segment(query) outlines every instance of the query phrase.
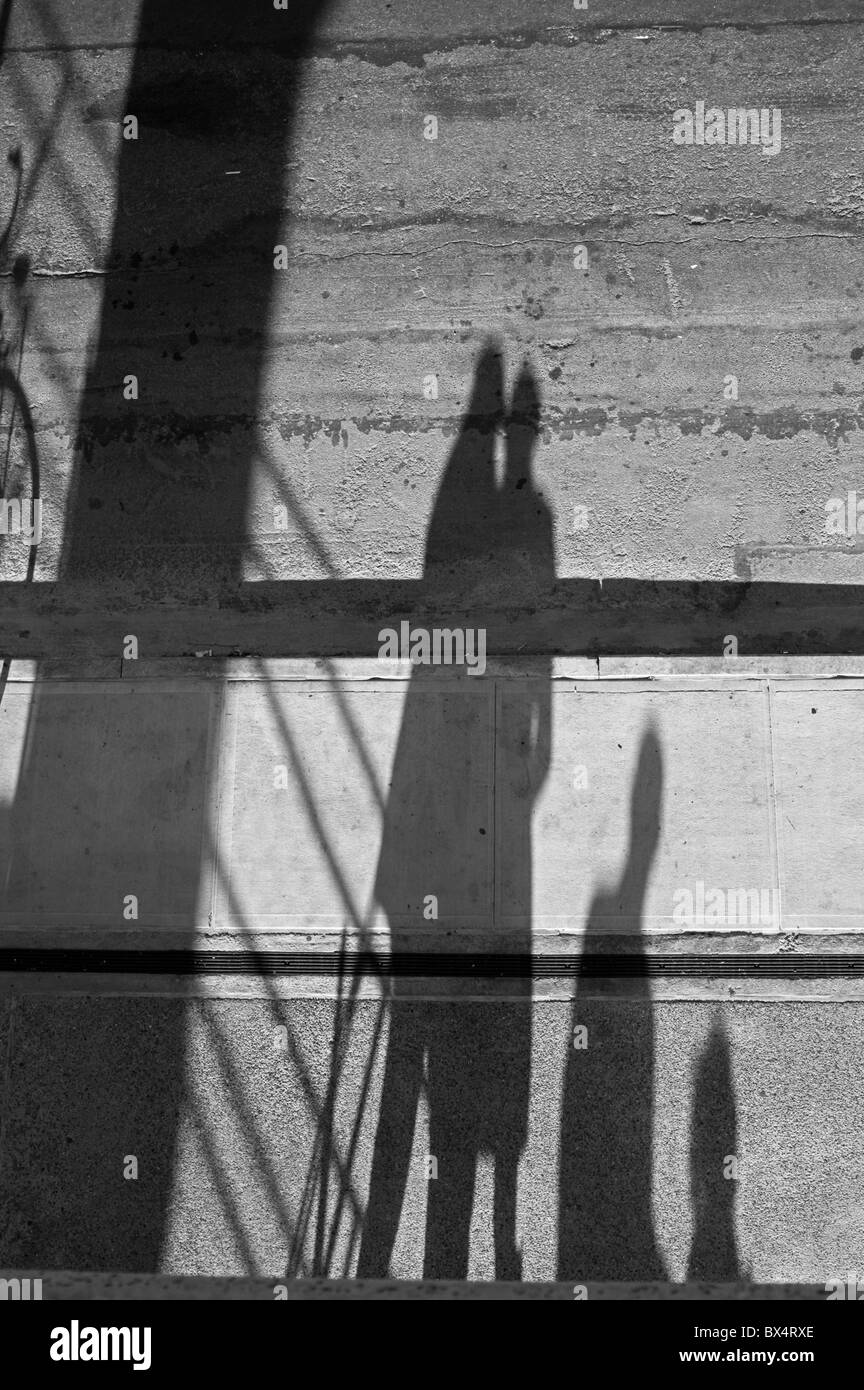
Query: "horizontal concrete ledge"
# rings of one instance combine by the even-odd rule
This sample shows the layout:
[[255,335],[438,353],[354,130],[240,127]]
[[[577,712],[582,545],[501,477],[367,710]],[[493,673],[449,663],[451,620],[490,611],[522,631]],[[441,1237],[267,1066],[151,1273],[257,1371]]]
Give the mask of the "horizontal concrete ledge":
[[380,630],[406,620],[417,626],[485,629],[487,657],[527,654],[589,657],[592,661],[614,656],[722,658],[726,635],[735,635],[740,657],[864,656],[864,589],[858,584],[772,583],[569,578],[539,584],[504,599],[490,592],[488,575],[392,581],[372,579],[306,580],[244,584],[230,594],[215,595],[208,607],[188,607],[175,597],[155,606],[130,598],[127,606],[105,613],[104,593],[63,584],[0,584],[0,652],[14,658],[120,657],[127,633],[137,636],[141,657],[210,656],[325,657],[378,655]]
[[[678,689],[752,688],[771,680],[789,690],[796,681],[811,687],[833,681],[864,683],[864,656],[790,655],[722,657],[588,657],[529,655],[522,654],[500,657],[488,655],[482,678],[464,667],[441,667],[442,680],[475,683],[479,680],[516,681],[528,679],[587,682],[609,690],[640,681],[645,688],[661,684]],[[219,657],[208,648],[192,656],[142,657],[134,661],[108,657],[73,657],[69,659],[5,658],[0,669],[0,682],[11,685],[32,685],[38,682],[132,682],[151,685],[197,681],[228,683],[268,682],[332,684],[336,682],[406,682],[413,672],[412,662],[371,657]]]
[[792,1300],[826,1301],[825,1285],[795,1284],[692,1283],[688,1284],[600,1282],[575,1283],[370,1280],[289,1279],[202,1278],[95,1272],[12,1271],[0,1271],[0,1279],[30,1279],[42,1279],[42,1301],[289,1301],[330,1299],[341,1300],[540,1300],[573,1302],[577,1291],[584,1301],[735,1301]]
[[1,948],[0,973],[204,976],[250,975],[256,977],[302,976],[309,977],[460,979],[641,978],[725,978],[810,979],[864,977],[864,955],[796,955],[792,953],[731,955],[590,953],[582,955],[474,952],[382,953],[355,951],[345,953],[289,952],[250,952],[218,950],[115,950],[17,949]]

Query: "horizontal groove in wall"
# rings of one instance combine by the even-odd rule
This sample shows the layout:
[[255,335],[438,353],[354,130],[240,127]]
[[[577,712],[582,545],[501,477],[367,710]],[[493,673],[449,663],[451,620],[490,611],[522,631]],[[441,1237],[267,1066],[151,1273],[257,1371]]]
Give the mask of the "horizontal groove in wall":
[[733,955],[709,957],[697,955],[590,954],[582,957],[509,953],[379,953],[355,951],[342,954],[309,952],[256,952],[200,950],[85,950],[0,948],[0,973],[27,973],[177,975],[225,975],[274,976],[460,978],[495,979],[605,978],[666,977],[809,979],[864,976],[864,955]]
[[407,619],[412,625],[481,628],[486,632],[486,654],[491,659],[523,654],[619,661],[624,658],[714,660],[721,658],[726,634],[735,635],[740,656],[749,660],[826,657],[835,673],[843,668],[843,657],[864,657],[864,585],[857,583],[561,578],[546,586],[539,585],[509,604],[473,598],[468,580],[448,586],[423,580],[343,579],[245,583],[230,597],[213,596],[220,606],[207,609],[145,605],[132,594],[125,609],[108,613],[98,604],[99,588],[85,592],[47,582],[27,585],[0,582],[0,649],[6,659],[18,660],[98,658],[120,660],[124,636],[133,622],[142,654],[150,658],[301,658],[378,657],[380,629]]

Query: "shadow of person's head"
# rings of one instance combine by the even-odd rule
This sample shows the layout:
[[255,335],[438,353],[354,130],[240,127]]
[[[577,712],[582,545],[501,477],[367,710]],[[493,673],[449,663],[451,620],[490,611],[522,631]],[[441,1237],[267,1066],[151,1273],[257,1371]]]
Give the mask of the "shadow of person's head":
[[493,556],[496,498],[495,461],[496,436],[504,421],[504,386],[502,350],[490,339],[481,351],[475,367],[471,394],[460,422],[457,437],[443,471],[427,529],[425,556],[426,570],[444,568],[454,571],[461,561]]
[[[509,406],[505,401],[503,348],[492,339],[485,344],[476,362],[470,398],[441,478],[428,528],[425,558],[426,571],[454,575],[462,568],[467,580],[480,582],[488,594],[503,585],[508,591],[518,591],[521,602],[534,585],[555,575],[552,513],[534,481],[533,460],[540,436],[541,398],[536,376],[527,361],[519,369]],[[500,486],[496,474],[496,444],[504,436],[504,454]]]
[[540,433],[541,402],[537,380],[529,363],[523,361],[514,388],[507,423],[507,449],[504,482],[505,495],[531,490],[533,486],[532,470],[534,453]]
[[538,383],[530,365],[523,362],[516,380],[507,419],[505,460],[498,510],[498,533],[500,549],[505,553],[510,582],[525,588],[554,577],[555,570],[552,513],[535,480],[534,463],[537,446],[541,436],[541,400]]

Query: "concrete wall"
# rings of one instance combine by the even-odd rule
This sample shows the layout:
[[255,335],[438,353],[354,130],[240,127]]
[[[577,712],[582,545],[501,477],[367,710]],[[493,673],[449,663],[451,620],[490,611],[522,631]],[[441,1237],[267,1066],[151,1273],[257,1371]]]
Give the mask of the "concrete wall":
[[[418,667],[410,681],[375,661],[345,661],[314,674],[309,663],[226,662],[221,677],[164,662],[161,674],[94,680],[31,680],[27,667],[13,662],[0,709],[0,783],[5,795],[0,922],[6,945],[185,945],[190,931],[202,943],[283,947],[300,939],[404,933],[406,940],[509,944],[580,937],[590,921],[598,933],[719,934],[832,939],[847,933],[852,951],[863,926],[857,874],[864,757],[857,731],[864,694],[862,679],[664,676],[651,679],[574,679],[539,662],[497,663],[482,676]],[[614,892],[636,850],[645,859],[638,891]],[[698,921],[698,907],[714,889],[733,893],[735,906],[708,903]],[[126,894],[136,895],[135,916],[126,911]],[[755,898],[738,908],[739,889]],[[435,894],[434,918],[424,907]]]
[[[701,1279],[823,1283],[860,1267],[864,1246],[864,1211],[860,1180],[860,1107],[854,1099],[861,1067],[861,1003],[658,1003],[583,1001],[575,1014],[589,1030],[589,1050],[573,1064],[570,1004],[546,1000],[532,1010],[527,1140],[520,1166],[516,1233],[526,1279]],[[35,1268],[131,1269],[140,1263],[151,1190],[164,1176],[164,1160],[145,1121],[159,1083],[152,1070],[120,1062],[129,1084],[117,1098],[116,1046],[135,1027],[172,1032],[172,1015],[182,1011],[189,1071],[183,1092],[162,1095],[178,1119],[171,1196],[158,1268],[176,1274],[307,1274],[324,1267],[334,1276],[354,1274],[368,1189],[387,1033],[376,1034],[382,1008],[363,1000],[351,1021],[325,1158],[320,1116],[328,1094],[335,1005],[328,1000],[88,1000],[38,996],[17,1001],[11,1010],[17,1043],[4,1096],[4,1263]],[[445,1049],[433,1063],[432,1104],[447,1090],[450,1117],[461,1127],[437,1145],[438,1179],[426,1181],[430,1102],[423,1103],[409,1147],[404,1197],[393,1167],[381,1210],[373,1211],[366,1261],[386,1268],[385,1235],[393,1219],[392,1273],[403,1278],[423,1277],[428,1194],[447,1207],[448,1221],[433,1231],[425,1272],[431,1277],[495,1278],[493,1163],[481,1155],[467,1232],[456,1219],[478,1130],[493,1145],[495,1127],[513,1124],[512,1105],[500,1108],[525,1060],[511,1040],[521,1035],[525,1004],[401,1003],[412,1034]],[[718,1036],[732,1059],[727,1091],[717,1083]],[[739,1181],[723,1181],[721,1162],[732,1151],[742,1158]],[[139,1180],[123,1182],[122,1159],[132,1151],[140,1157]],[[483,1052],[453,1050],[469,1028]],[[277,1052],[278,1027],[288,1028],[289,1048]]]
[[[256,978],[213,965],[213,979],[103,971],[3,975],[2,1254],[7,1265],[219,1274],[439,1277],[824,1283],[860,1263],[864,1225],[859,1168],[860,980],[795,978],[806,962],[856,960],[861,928],[856,872],[860,756],[854,738],[860,681],[548,680],[549,752],[544,780],[518,731],[542,700],[537,669],[413,682],[375,677],[375,663],[347,663],[326,682],[289,667],[247,663],[233,678],[32,682],[14,665],[1,708],[4,787],[25,772],[7,816],[1,944],[7,949],[193,947],[266,961],[272,952],[498,950],[562,962],[545,979],[339,978],[339,971]],[[669,962],[673,979],[572,980],[581,953],[621,951]],[[680,923],[674,904],[700,885],[733,893],[738,917]],[[743,953],[787,979],[736,978],[723,965]],[[740,918],[739,888],[770,900],[771,919]],[[41,729],[37,749],[26,759],[28,716]],[[684,980],[675,957],[705,961]],[[410,734],[420,702],[423,738]],[[134,891],[138,917],[123,915]]]
[[[858,487],[863,353],[857,315],[862,207],[858,6],[650,0],[479,4],[260,3],[71,0],[8,11],[0,64],[0,137],[16,154],[0,175],[11,224],[0,240],[4,487],[45,504],[41,545],[0,544],[0,964],[0,1266],[172,1274],[804,1282],[841,1278],[864,1261],[860,1147],[860,872],[861,541],[825,535],[825,502]],[[388,950],[560,957],[543,981],[402,975],[268,974],[275,953]],[[489,628],[486,674],[392,670],[373,660],[380,630],[406,619]],[[672,145],[672,111],[697,102],[782,108],[782,151]],[[152,968],[31,969],[16,951],[237,951],[251,973],[159,974]],[[770,921],[676,920],[676,894],[705,888],[774,894]],[[600,951],[646,965],[627,980],[575,978],[578,958]],[[645,974],[662,955],[691,965],[663,980]],[[743,953],[759,963],[741,980],[730,962]],[[138,140],[122,139],[124,115],[138,117]],[[723,659],[730,633],[746,660]]]
[[[298,7],[316,42],[299,49],[297,21],[259,4],[234,21],[225,5],[175,7],[153,0],[142,13],[146,48],[133,66],[133,7],[82,3],[14,12],[1,77],[6,140],[22,143],[27,197],[16,215],[14,248],[29,259],[21,378],[28,390],[48,521],[37,577],[54,579],[67,516],[79,404],[91,353],[82,423],[86,495],[73,519],[86,547],[69,579],[94,581],[102,606],[133,609],[161,594],[189,607],[242,579],[417,577],[440,470],[468,401],[478,352],[489,334],[504,342],[509,390],[523,354],[533,365],[544,415],[535,468],[550,505],[559,576],[857,580],[857,546],[824,535],[825,501],[856,486],[862,364],[855,324],[861,206],[856,5],[769,6],[761,20],[749,4],[622,6],[603,0],[580,14],[559,3],[476,6],[352,4]],[[782,108],[782,151],[672,145],[672,111],[700,100]],[[122,141],[120,117],[138,102],[140,139]],[[290,243],[289,269],[273,271],[273,244]],[[590,272],[573,271],[572,246],[587,243]],[[123,401],[122,378],[139,375],[139,402]],[[423,139],[423,114],[438,114],[438,141]],[[573,531],[573,505],[589,507],[589,528]],[[723,399],[724,377],[738,376],[738,402]],[[5,325],[23,310],[8,286]],[[438,400],[423,399],[426,375],[438,376]],[[273,506],[287,506],[287,530],[276,531]],[[300,87],[287,54],[305,53]],[[6,578],[16,579],[15,555],[5,547]]]

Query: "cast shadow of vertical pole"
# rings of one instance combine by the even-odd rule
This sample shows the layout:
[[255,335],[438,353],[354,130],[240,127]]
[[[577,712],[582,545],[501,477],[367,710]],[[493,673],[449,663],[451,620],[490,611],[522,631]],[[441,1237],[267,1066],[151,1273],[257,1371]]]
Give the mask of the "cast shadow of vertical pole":
[[[129,599],[129,624],[118,618],[118,665],[124,628],[134,634],[137,606],[160,594],[194,606],[208,590],[231,595],[242,582],[246,524],[274,288],[274,248],[283,236],[286,168],[306,57],[329,0],[293,0],[288,11],[224,0],[143,0],[126,91],[97,90],[83,115],[87,122],[137,120],[137,138],[119,140],[116,199],[96,346],[80,399],[74,468],[59,564],[58,598],[121,611]],[[180,1001],[55,999],[48,1026],[38,999],[21,1001],[19,1026],[41,1053],[40,1105],[25,1112],[27,1137],[39,1153],[40,1179],[24,1159],[15,1175],[13,1236],[0,1235],[0,1262],[39,1267],[149,1271],[160,1268],[174,1172],[178,1119],[184,1104],[186,1021]],[[124,820],[157,827],[149,775],[146,723],[129,719],[128,703],[93,694],[86,709],[70,704],[62,727],[55,699],[36,684],[9,834],[0,851],[4,911],[60,915],[61,931],[74,914],[124,937],[123,897],[131,883],[142,896],[140,933],[162,911],[179,924],[172,946],[191,946],[202,879],[201,847],[210,798],[207,713],[195,713],[186,743],[172,737],[183,710],[170,694],[152,697],[153,719],[163,708],[166,753],[160,773],[179,787],[171,853],[173,899],[166,906],[163,867],[153,846],[131,847]],[[58,842],[79,870],[63,890],[54,861]],[[124,1155],[137,1156],[140,1181],[123,1181]],[[123,384],[135,376],[140,396],[126,400]],[[12,1065],[26,1067],[26,1049],[19,1048]],[[105,729],[97,745],[91,728]]]

